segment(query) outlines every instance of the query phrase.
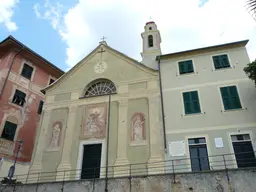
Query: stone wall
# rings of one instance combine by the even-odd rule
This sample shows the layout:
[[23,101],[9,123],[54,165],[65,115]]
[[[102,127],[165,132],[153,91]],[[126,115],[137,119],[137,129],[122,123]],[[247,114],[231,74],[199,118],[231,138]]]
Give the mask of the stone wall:
[[[236,169],[238,170],[220,171],[216,171],[196,173],[191,173],[160,175],[129,178],[117,178],[109,179],[108,186],[108,192],[255,192],[256,186],[256,169]],[[0,191],[3,192],[56,192],[105,192],[105,179],[99,179],[97,180],[71,181],[48,183],[8,186],[0,186]]]

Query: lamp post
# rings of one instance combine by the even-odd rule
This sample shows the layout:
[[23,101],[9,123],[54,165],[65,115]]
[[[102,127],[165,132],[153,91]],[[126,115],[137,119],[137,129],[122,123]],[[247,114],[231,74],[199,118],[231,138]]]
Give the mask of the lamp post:
[[14,163],[9,169],[8,176],[10,182],[11,180],[14,175],[15,171],[15,167],[18,157],[19,153],[21,150],[22,144],[25,142],[21,139],[18,140],[19,145],[18,143],[18,148],[14,162]]

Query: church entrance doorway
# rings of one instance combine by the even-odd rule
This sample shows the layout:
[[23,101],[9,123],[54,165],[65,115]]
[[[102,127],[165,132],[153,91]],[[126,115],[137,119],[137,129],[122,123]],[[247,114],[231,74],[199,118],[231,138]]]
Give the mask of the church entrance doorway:
[[102,144],[90,144],[86,145],[83,145],[83,155],[82,166],[81,175],[81,179],[86,179],[99,178],[100,176],[101,157],[102,151]]

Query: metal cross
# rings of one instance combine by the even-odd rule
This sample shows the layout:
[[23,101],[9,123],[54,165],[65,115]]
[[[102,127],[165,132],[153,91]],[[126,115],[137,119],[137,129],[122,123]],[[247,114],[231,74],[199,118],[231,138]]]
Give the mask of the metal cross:
[[150,15],[149,20],[152,21],[152,17]]
[[98,50],[98,53],[101,53],[101,62],[102,60],[102,56],[103,52],[106,52],[102,49],[104,48],[102,46],[99,52]]
[[106,41],[104,40],[108,38],[103,36],[101,39],[102,41]]

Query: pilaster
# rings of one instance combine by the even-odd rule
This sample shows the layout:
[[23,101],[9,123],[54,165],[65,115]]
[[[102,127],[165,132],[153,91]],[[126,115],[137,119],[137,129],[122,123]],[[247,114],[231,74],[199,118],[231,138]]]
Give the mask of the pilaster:
[[44,151],[46,145],[46,141],[47,133],[50,121],[51,115],[51,110],[44,110],[43,113],[43,117],[41,120],[41,122],[40,133],[38,137],[38,141],[36,147],[35,146],[36,150],[34,157],[33,163],[30,169],[30,172],[36,172],[41,171],[42,163],[42,159]]
[[28,181],[29,182],[35,182],[40,178],[36,178],[40,176],[39,175],[35,173],[40,173],[42,170],[42,160],[44,152],[45,146],[46,148],[46,143],[47,133],[50,121],[51,115],[51,110],[44,110],[42,114],[43,115],[40,121],[40,133],[39,133],[37,145],[35,147],[36,150],[34,156],[33,162],[29,170]]
[[156,174],[162,173],[164,172],[164,168],[163,155],[161,144],[161,136],[160,117],[160,100],[159,96],[150,96],[152,97],[148,97],[149,108],[149,112],[150,132],[150,157],[148,161],[148,173],[151,174]]
[[67,128],[66,128],[64,141],[61,160],[60,164],[58,165],[57,172],[58,172],[57,175],[56,180],[63,180],[64,174],[64,170],[65,172],[65,178],[69,179],[70,173],[71,172],[67,171],[72,169],[71,164],[70,158],[71,154],[73,139],[73,135],[75,124],[76,116],[77,106],[70,106],[69,109],[68,119],[67,124]]
[[119,100],[119,115],[118,121],[119,119],[118,126],[118,140],[117,153],[117,157],[116,161],[114,165],[114,175],[117,176],[124,176],[128,174],[129,174],[129,162],[127,158],[127,122],[128,104],[128,100],[126,99],[122,100]]

